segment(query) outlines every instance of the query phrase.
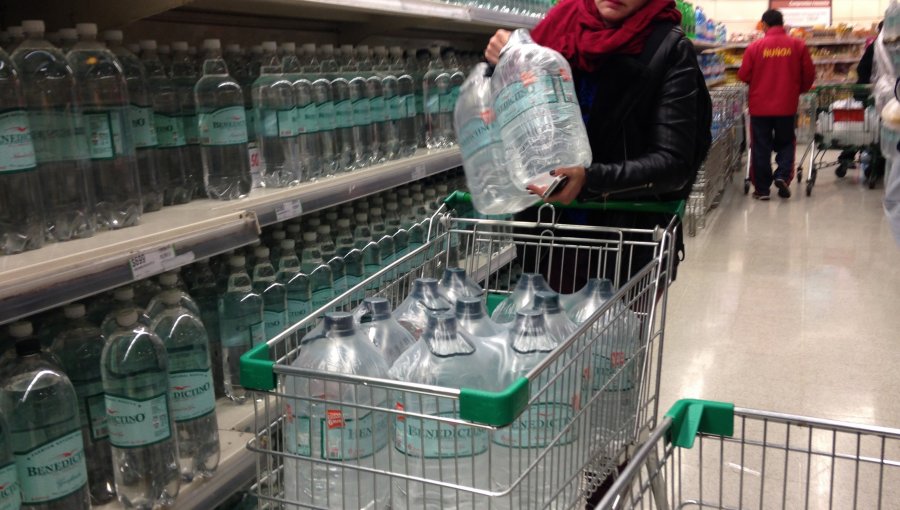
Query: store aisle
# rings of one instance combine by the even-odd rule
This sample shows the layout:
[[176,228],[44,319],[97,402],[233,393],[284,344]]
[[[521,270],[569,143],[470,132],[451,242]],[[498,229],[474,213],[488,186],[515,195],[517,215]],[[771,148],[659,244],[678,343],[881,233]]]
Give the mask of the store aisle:
[[671,290],[662,379],[661,414],[680,396],[732,401],[741,406],[900,428],[900,369],[900,251],[893,242],[881,206],[883,189],[869,190],[855,183],[855,172],[838,181],[831,169],[821,172],[812,197],[806,197],[795,184],[793,199],[760,202],[743,195],[739,176],[729,186],[722,204],[708,219],[707,228],[687,240],[687,257]]

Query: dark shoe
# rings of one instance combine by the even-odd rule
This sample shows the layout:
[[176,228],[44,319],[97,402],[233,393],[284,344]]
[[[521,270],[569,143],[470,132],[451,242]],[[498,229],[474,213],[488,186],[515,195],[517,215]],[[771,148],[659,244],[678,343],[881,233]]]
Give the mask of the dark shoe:
[[775,179],[774,184],[778,190],[778,196],[785,199],[791,197],[791,192],[788,185],[784,180],[780,179]]
[[753,198],[759,200],[766,201],[770,200],[770,195],[768,194],[760,194],[756,192],[755,191],[752,195]]

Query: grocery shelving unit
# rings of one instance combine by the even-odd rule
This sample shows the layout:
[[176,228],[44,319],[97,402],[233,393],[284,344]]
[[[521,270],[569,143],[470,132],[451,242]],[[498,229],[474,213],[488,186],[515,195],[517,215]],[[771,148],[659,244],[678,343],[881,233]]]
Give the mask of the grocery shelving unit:
[[[806,39],[805,43],[811,50],[813,54],[813,62],[817,69],[817,73],[820,77],[816,84],[822,84],[823,78],[827,81],[840,81],[842,76],[846,77],[860,59],[866,39],[823,37]],[[726,55],[726,70],[730,72],[740,69],[742,52],[749,46],[751,42],[740,42],[723,45],[719,50]],[[838,55],[818,57],[814,56],[825,47],[845,48]],[[823,66],[834,66],[831,70]]]

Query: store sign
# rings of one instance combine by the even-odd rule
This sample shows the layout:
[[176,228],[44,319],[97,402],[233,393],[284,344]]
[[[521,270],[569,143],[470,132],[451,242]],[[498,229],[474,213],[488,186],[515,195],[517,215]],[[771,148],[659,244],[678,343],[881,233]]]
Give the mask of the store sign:
[[798,27],[831,26],[832,0],[770,0],[769,5],[771,9],[777,9],[783,13],[785,25],[789,27]]

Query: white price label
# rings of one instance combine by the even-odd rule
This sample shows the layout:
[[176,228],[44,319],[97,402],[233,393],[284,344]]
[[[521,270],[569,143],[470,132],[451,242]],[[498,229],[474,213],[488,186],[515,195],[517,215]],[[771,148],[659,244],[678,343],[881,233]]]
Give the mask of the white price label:
[[412,172],[411,177],[412,180],[418,180],[423,179],[426,175],[426,169],[425,165],[417,165]]
[[262,166],[260,154],[258,147],[253,146],[248,148],[248,152],[250,167],[250,171],[252,176],[258,176],[261,172]]
[[166,269],[165,262],[176,258],[173,246],[170,245],[165,247],[148,250],[137,254],[132,257],[129,262],[134,280],[139,280],[164,272]]
[[302,205],[300,199],[289,200],[278,205],[275,210],[276,217],[279,222],[299,216],[302,214]]

